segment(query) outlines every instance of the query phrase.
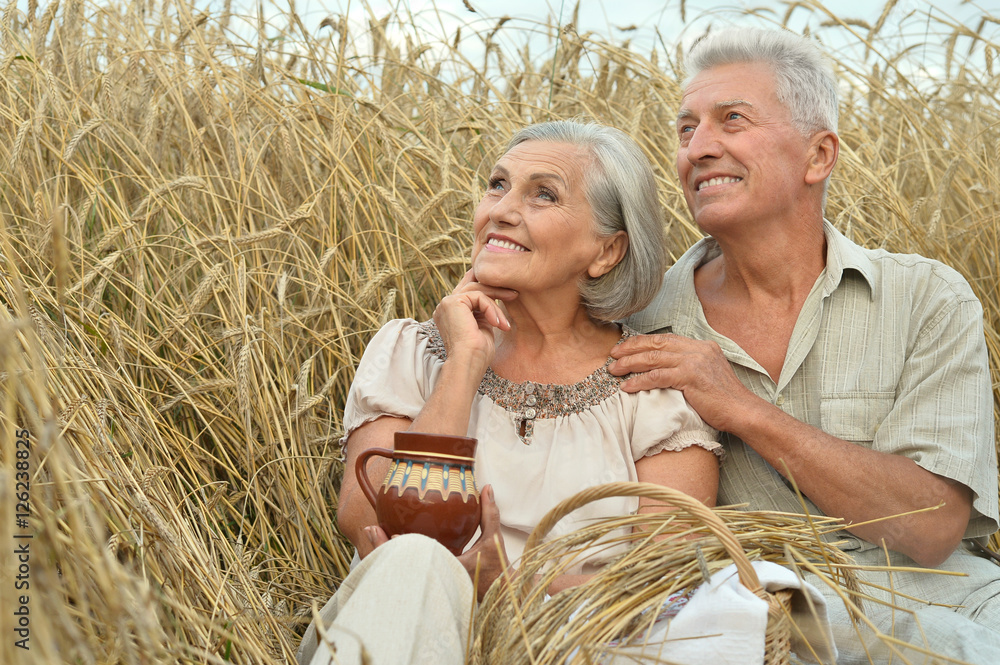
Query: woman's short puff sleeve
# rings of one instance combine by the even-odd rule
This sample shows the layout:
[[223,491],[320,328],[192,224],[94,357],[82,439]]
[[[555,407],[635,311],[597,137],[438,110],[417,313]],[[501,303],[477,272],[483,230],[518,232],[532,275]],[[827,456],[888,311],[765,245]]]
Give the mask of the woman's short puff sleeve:
[[355,429],[382,416],[402,417],[412,419],[417,416],[428,398],[441,363],[433,354],[425,352],[429,341],[426,336],[418,333],[418,323],[412,319],[400,319],[387,322],[369,342],[358,366],[345,406],[343,425],[346,438]]
[[665,451],[678,451],[694,445],[704,448],[721,458],[724,450],[718,440],[718,432],[706,424],[684,398],[683,393],[674,389],[655,389],[634,394],[638,402],[630,440],[633,461]]

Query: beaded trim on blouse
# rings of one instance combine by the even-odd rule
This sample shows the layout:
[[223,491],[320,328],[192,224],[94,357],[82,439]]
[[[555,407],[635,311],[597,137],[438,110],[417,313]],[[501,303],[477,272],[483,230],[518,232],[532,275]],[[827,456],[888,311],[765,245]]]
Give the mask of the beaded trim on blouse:
[[[618,392],[621,382],[628,378],[612,375],[607,368],[613,359],[609,357],[605,363],[582,381],[571,385],[547,384],[532,382],[516,383],[495,374],[492,369],[488,367],[477,393],[488,397],[511,414],[520,439],[526,444],[530,443],[534,420],[540,418],[553,418],[579,413],[606,400]],[[443,361],[447,355],[440,333],[433,321],[426,321],[419,324],[418,329],[428,340],[428,350]],[[618,343],[639,333],[625,325]]]

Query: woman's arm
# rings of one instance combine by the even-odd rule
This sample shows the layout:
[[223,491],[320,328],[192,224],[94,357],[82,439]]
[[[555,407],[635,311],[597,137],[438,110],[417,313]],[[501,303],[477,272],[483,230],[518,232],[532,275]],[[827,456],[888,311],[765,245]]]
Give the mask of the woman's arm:
[[[377,524],[374,510],[359,487],[355,472],[356,461],[363,451],[375,447],[392,449],[394,432],[402,430],[466,436],[473,402],[481,380],[494,355],[493,329],[510,330],[510,325],[495,299],[510,300],[518,295],[511,290],[485,287],[477,283],[470,270],[452,294],[443,299],[435,311],[434,318],[446,347],[447,355],[430,395],[418,414],[412,421],[407,418],[382,416],[359,427],[349,434],[345,446],[345,466],[338,506],[338,526],[364,558],[376,545],[364,529]],[[379,487],[388,472],[389,460],[375,456],[367,465],[368,475],[373,486]],[[387,374],[386,381],[391,383],[392,376]]]
[[[355,471],[356,461],[363,451],[376,447],[392,449],[394,432],[404,430],[466,436],[473,399],[485,369],[480,371],[461,354],[449,355],[442,368],[441,374],[428,400],[415,419],[384,416],[359,427],[350,434],[345,445],[345,464],[337,515],[339,528],[354,545],[363,559],[374,547],[364,529],[377,523],[374,510],[359,486]],[[389,469],[389,459],[377,456],[368,461],[367,470],[369,479],[374,488],[381,485]]]
[[[359,555],[364,559],[375,547],[363,529],[377,523],[374,509],[360,488],[355,471],[356,460],[366,450],[374,447],[393,448],[393,436],[396,431],[408,430],[412,422],[408,419],[384,416],[359,427],[351,433],[345,446],[345,463],[337,509],[337,523],[341,531],[358,550]],[[368,461],[367,470],[368,477],[373,487],[379,487],[388,473],[389,462],[387,458],[375,456]]]
[[[698,445],[691,445],[679,451],[665,451],[640,459],[635,463],[638,481],[656,484],[680,491],[711,507],[716,505],[719,479],[719,462],[715,454]],[[641,497],[639,512],[658,512],[663,510],[663,505]]]
[[[491,486],[486,484],[480,495],[482,514],[480,528],[481,534],[478,540],[467,550],[457,557],[472,579],[477,585],[477,598],[481,601],[492,584],[498,579],[502,578],[509,565],[500,525],[500,517]],[[377,526],[370,526],[363,529],[373,549],[389,540],[384,530]]]
[[[719,477],[719,462],[715,454],[697,445],[692,445],[679,451],[664,451],[641,459],[636,462],[638,481],[657,484],[682,492],[711,507],[716,505]],[[672,509],[669,505],[640,496],[638,513],[656,513]],[[670,538],[670,533],[656,537],[659,539]]]
[[[639,482],[654,483],[678,490],[695,498],[709,506],[715,506],[718,486],[719,470],[718,458],[715,454],[697,445],[693,445],[678,451],[664,451],[651,456],[642,458],[635,463]],[[552,595],[558,592],[587,582],[593,576],[585,574],[567,574],[559,576],[552,581],[547,590]],[[645,498],[640,498],[639,513],[662,512],[670,507]]]

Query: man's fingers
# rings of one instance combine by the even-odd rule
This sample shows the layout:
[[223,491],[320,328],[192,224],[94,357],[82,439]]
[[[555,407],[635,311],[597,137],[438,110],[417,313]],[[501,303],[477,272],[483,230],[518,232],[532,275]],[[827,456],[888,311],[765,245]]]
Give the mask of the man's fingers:
[[612,349],[611,354],[614,358],[620,358],[652,351],[677,352],[696,352],[703,351],[713,343],[694,339],[671,333],[663,333],[661,334],[644,334],[636,335],[622,341]]
[[677,388],[673,381],[673,373],[668,370],[660,369],[655,369],[650,371],[641,373],[634,374],[620,384],[620,389],[626,392],[631,393],[661,388]]
[[676,336],[671,334],[642,334],[630,337],[622,341],[613,348],[611,352],[612,357],[620,358],[666,347],[674,340],[680,339]]
[[657,369],[676,366],[677,354],[666,352],[660,349],[651,349],[619,358],[609,365],[609,370],[612,374],[620,376],[631,373],[642,373]]

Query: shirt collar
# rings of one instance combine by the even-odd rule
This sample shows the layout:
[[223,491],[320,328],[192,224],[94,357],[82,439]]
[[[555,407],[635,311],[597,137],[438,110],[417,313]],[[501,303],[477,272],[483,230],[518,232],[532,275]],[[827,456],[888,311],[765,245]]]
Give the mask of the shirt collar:
[[698,319],[700,304],[694,289],[693,274],[696,268],[720,252],[718,245],[710,236],[698,241],[684,253],[666,273],[659,291],[651,303],[643,310],[627,319],[630,326],[642,332],[669,331],[690,336],[694,334],[689,325]]
[[[628,324],[642,332],[648,332],[669,329],[673,332],[686,335],[699,334],[703,316],[699,316],[700,304],[694,289],[693,273],[700,266],[720,253],[719,245],[712,237],[705,237],[697,242],[683,254],[666,274],[661,289],[651,304],[644,310],[628,319]],[[824,219],[824,233],[827,243],[826,266],[822,277],[824,295],[828,295],[838,288],[846,270],[856,271],[866,280],[873,299],[875,285],[872,262],[863,249],[848,239],[828,221]]]
[[828,221],[824,219],[824,233],[827,244],[827,249],[824,290],[825,295],[832,293],[839,285],[846,270],[853,270],[860,274],[868,284],[870,296],[874,298],[875,282],[873,264],[863,248],[851,241],[838,230]]

